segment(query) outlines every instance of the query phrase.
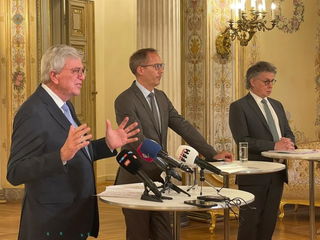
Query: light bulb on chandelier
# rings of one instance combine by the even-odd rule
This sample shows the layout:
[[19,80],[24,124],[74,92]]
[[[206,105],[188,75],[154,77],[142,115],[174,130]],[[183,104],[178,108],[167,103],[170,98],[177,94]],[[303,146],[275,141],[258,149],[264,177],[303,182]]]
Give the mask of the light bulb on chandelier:
[[[266,11],[266,5],[265,0],[260,0],[259,3],[255,0],[251,0],[250,4],[247,3],[248,7],[246,10],[246,0],[239,0],[235,3],[231,4],[230,11],[230,19],[228,22],[228,27],[217,37],[216,42],[216,49],[218,54],[223,58],[228,58],[231,52],[231,41],[238,39],[241,46],[247,46],[249,42],[257,31],[269,31],[273,29],[276,25],[278,21],[275,15],[276,4],[273,2],[271,3],[269,12]],[[267,15],[271,19],[268,21]]]

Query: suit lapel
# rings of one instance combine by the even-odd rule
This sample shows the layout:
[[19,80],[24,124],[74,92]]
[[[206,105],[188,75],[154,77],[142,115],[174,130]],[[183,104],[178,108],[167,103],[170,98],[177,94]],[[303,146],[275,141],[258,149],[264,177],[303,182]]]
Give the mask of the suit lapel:
[[[133,84],[131,86],[136,95],[138,100],[140,101],[146,112],[148,116],[151,120],[153,124],[153,126],[157,132],[160,137],[161,135],[157,127],[157,125],[153,116],[153,114],[149,105],[149,104],[143,94],[140,90],[136,85],[134,81]],[[161,112],[160,106],[159,105],[161,104],[158,104],[159,110]],[[161,126],[162,124],[161,117],[161,113],[160,115],[160,116]],[[155,94],[157,101],[158,101],[157,97]]]
[[268,124],[263,114],[253,97],[252,97],[250,93],[249,93],[246,98],[247,98],[248,104],[252,109],[255,113],[266,128],[270,133],[271,134]]
[[[164,118],[163,113],[165,112],[163,108],[164,108],[164,103],[160,100],[162,100],[159,96],[159,92],[156,88],[155,91],[155,96],[159,110],[160,126],[159,132],[159,136],[161,136],[162,130],[162,126],[164,126],[165,125],[164,120]],[[156,124],[155,122],[154,124]]]
[[53,119],[55,119],[57,123],[63,127],[66,131],[69,131],[70,124],[68,120],[59,108],[54,101],[46,91],[40,86],[39,86],[36,92],[40,98],[45,104],[47,107],[48,112],[49,112]]
[[[58,124],[68,133],[70,128],[70,123],[61,110],[47,92],[46,92],[40,85],[36,91],[36,92],[42,101],[46,104],[47,108],[48,111],[53,119],[55,119]],[[67,103],[70,109],[72,116],[77,124],[80,125],[80,123],[74,112],[74,108],[70,102]],[[85,154],[86,158],[90,159],[86,152],[84,148],[80,150]],[[91,155],[92,157],[92,148],[90,143],[88,147]]]

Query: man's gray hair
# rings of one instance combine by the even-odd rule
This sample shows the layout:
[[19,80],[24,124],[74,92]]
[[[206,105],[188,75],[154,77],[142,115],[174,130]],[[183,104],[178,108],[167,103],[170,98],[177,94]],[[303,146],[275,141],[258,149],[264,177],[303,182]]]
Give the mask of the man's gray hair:
[[250,80],[258,75],[259,73],[264,72],[270,72],[276,74],[277,72],[277,70],[275,66],[268,62],[260,61],[250,67],[247,71],[246,74],[246,89],[250,89],[251,87],[251,85]]
[[60,73],[65,65],[66,59],[71,58],[77,59],[81,59],[81,61],[83,57],[82,53],[73,47],[66,45],[62,44],[60,45],[55,45],[46,50],[46,51],[42,57],[41,62],[41,81],[42,83],[46,83],[50,82],[50,73],[51,71],[55,71],[56,73]]

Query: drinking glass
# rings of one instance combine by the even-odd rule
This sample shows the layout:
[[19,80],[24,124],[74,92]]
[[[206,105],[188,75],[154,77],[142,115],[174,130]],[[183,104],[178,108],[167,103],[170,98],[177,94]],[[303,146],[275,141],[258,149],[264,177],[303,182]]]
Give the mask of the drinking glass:
[[240,162],[244,162],[248,161],[248,142],[239,142],[239,158]]

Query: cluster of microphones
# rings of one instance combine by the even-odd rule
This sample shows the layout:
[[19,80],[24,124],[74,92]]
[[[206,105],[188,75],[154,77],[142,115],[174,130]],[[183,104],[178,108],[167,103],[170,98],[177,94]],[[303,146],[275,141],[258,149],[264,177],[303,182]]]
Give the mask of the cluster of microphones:
[[[141,164],[138,160],[138,158],[142,159],[148,162],[152,162],[163,171],[168,175],[180,181],[181,181],[181,177],[178,172],[175,171],[174,168],[178,168],[187,173],[193,173],[193,168],[197,166],[201,168],[216,174],[221,174],[221,170],[216,167],[212,165],[206,160],[201,159],[197,151],[193,148],[189,146],[185,145],[181,145],[177,150],[176,159],[168,155],[162,148],[158,143],[150,139],[145,139],[139,146],[136,150],[123,150],[118,154],[116,158],[120,166],[122,167],[132,174],[136,175],[144,184],[146,189],[144,194],[142,198],[147,196],[148,191],[153,192],[155,199],[154,201],[162,201],[163,197],[160,190],[157,186],[146,173],[141,168]],[[176,186],[175,190],[180,189]],[[150,200],[149,198],[144,200]]]

